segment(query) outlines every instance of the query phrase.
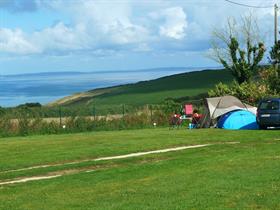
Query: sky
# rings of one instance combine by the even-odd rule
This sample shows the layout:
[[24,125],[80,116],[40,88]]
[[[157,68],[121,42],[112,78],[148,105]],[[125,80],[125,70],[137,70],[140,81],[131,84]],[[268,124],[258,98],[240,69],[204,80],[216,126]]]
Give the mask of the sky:
[[[220,65],[207,56],[211,50],[212,32],[214,28],[221,28],[226,24],[228,17],[235,17],[237,22],[243,14],[252,13],[258,20],[261,32],[268,47],[273,41],[273,8],[253,9],[232,4],[224,0],[82,0],[0,0],[0,74],[9,74],[66,71],[79,71],[83,72],[113,70],[129,70],[164,67],[211,67]],[[272,6],[277,2],[280,6],[280,1],[272,0],[234,0],[235,2],[258,6]]]

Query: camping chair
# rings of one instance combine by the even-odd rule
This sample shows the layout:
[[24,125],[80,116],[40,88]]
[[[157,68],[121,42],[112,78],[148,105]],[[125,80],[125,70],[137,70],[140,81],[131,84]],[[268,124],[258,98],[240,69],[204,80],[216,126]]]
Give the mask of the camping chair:
[[200,127],[201,119],[203,118],[201,114],[194,113],[196,114],[193,114],[192,118],[192,122],[193,128],[199,128]]
[[191,104],[186,104],[185,107],[185,114],[187,118],[192,119],[193,111],[193,105]]
[[198,128],[199,126],[199,124],[201,120],[200,120],[202,116],[196,113],[197,114],[194,114],[193,105],[191,104],[186,104],[185,107],[185,112],[186,116],[190,121],[192,125],[192,128]]
[[169,127],[170,125],[169,129],[174,128],[179,128],[182,124],[182,120],[180,116],[181,115],[173,114],[169,120]]

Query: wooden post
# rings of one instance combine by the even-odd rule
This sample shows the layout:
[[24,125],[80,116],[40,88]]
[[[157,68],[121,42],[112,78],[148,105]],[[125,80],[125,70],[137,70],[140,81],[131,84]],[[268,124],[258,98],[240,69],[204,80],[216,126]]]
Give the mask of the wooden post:
[[96,108],[94,104],[93,106],[93,111],[94,121],[96,121]]
[[152,105],[148,106],[150,107],[150,110],[151,122],[153,125],[153,106]]
[[123,117],[124,119],[125,111],[125,105],[123,103],[122,107],[122,111]]
[[59,106],[59,119],[60,129],[62,126],[62,113],[61,106]]

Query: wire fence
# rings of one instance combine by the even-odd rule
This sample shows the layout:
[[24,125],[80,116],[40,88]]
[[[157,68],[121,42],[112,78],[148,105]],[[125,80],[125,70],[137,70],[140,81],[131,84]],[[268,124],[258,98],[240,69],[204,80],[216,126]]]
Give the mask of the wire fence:
[[12,110],[13,109],[2,111],[0,114],[0,136],[20,136],[38,134],[48,134],[67,133],[89,131],[131,129],[164,126],[168,125],[168,116],[162,106],[154,105],[147,105],[140,107],[136,107],[126,104],[122,104],[107,108],[103,106],[98,106],[73,108],[58,106],[60,107],[50,108],[41,107],[31,108],[25,107],[20,109]]
[[[0,136],[19,136],[39,134],[49,134],[68,133],[89,131],[112,130],[134,129],[143,128],[149,128],[167,126],[170,124],[170,116],[174,113],[182,113],[184,104],[177,103],[171,100],[166,102],[163,104],[150,104],[139,106],[129,104],[105,105],[99,105],[95,104],[88,106],[73,106],[69,107],[65,106],[49,107],[32,107],[24,106],[16,108],[0,109]],[[200,99],[192,102],[198,107],[203,103]]]

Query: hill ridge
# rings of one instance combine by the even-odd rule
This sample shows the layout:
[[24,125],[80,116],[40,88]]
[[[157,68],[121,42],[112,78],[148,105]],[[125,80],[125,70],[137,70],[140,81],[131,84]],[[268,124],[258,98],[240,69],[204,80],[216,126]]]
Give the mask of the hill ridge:
[[49,103],[48,106],[54,106],[58,105],[65,106],[80,104],[90,104],[94,103],[101,104],[121,104],[125,103],[137,105],[146,104],[160,103],[167,98],[185,98],[198,96],[202,94],[206,94],[210,88],[212,88],[219,82],[228,83],[234,79],[228,71],[221,69],[205,69],[203,70],[181,73],[161,77],[156,79],[141,81],[138,82],[114,86],[94,89],[83,92],[76,93],[53,102]]

